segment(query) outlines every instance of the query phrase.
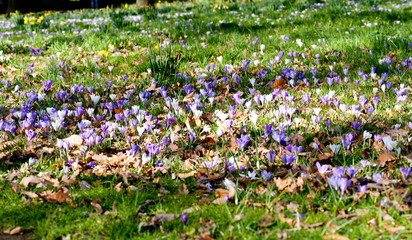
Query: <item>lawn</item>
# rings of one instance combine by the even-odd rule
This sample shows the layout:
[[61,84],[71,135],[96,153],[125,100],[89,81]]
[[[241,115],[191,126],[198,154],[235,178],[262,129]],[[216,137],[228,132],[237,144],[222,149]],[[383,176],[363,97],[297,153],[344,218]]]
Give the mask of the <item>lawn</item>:
[[15,13],[0,19],[0,239],[412,239],[412,233],[412,88],[412,4],[408,1],[357,0],[349,1],[280,0],[248,2],[199,0],[191,2],[157,3],[155,8],[136,9],[134,5],[124,5],[120,8],[87,9],[64,12]]

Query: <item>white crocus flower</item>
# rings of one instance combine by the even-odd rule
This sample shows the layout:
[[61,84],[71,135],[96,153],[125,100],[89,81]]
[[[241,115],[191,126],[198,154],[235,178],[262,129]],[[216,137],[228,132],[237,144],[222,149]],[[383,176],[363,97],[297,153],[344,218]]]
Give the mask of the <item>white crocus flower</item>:
[[114,101],[116,97],[116,94],[110,94],[109,96],[112,101]]
[[395,147],[397,143],[397,141],[393,141],[391,137],[392,136],[385,136],[387,137],[383,137],[382,139],[386,147],[389,151],[392,151]]
[[370,139],[372,136],[372,134],[365,130],[363,133],[363,137],[366,141],[366,139]]
[[256,124],[257,122],[258,116],[255,110],[254,110],[249,114],[249,118],[250,120],[255,126],[256,128]]
[[338,153],[340,149],[340,144],[333,144],[329,145],[329,147],[332,151],[334,154]]
[[300,48],[301,47],[303,46],[303,41],[302,43],[301,39],[297,39],[296,42]]
[[98,95],[90,95],[90,98],[93,103],[93,105],[96,105],[99,101],[100,100],[100,96]]

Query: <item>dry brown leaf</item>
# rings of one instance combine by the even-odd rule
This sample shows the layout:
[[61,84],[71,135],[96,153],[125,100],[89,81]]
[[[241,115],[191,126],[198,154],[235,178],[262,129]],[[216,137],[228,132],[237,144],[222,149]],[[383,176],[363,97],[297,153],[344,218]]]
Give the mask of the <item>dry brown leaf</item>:
[[322,237],[326,240],[348,240],[350,239],[346,236],[336,233],[333,233],[329,234],[323,234]]
[[225,198],[220,198],[213,200],[212,203],[218,205],[223,205],[227,203],[227,199]]
[[384,222],[381,223],[381,224],[388,232],[392,234],[396,234],[400,231],[405,229],[405,227],[403,226],[391,226],[391,225]]
[[[10,235],[16,235],[21,233],[23,229],[21,227],[17,227],[13,229],[9,229],[2,232],[5,234]],[[7,239],[6,237],[5,239]]]
[[264,214],[259,218],[258,223],[258,225],[261,227],[265,227],[271,225],[273,217],[271,214]]
[[183,210],[182,213],[191,213],[196,211],[200,211],[201,210],[199,206],[196,206],[186,209]]
[[87,182],[85,181],[81,181],[80,184],[81,189],[84,190],[90,190],[91,189],[91,185]]
[[159,223],[169,221],[171,221],[179,217],[180,215],[178,214],[174,214],[168,213],[166,214],[159,214],[154,216],[149,219],[150,222],[155,223]]
[[51,202],[56,202],[60,204],[65,200],[66,200],[67,197],[68,199],[68,194],[65,194],[63,190],[61,188],[60,190],[54,193],[47,197],[47,200]]
[[169,145],[169,149],[170,148],[172,152],[175,152],[179,150],[179,148],[176,144],[172,143]]
[[175,175],[182,179],[188,178],[189,177],[193,177],[196,173],[196,171],[192,171],[188,173],[179,173]]
[[279,178],[275,178],[274,180],[276,185],[280,192],[281,191],[282,191],[288,187],[292,183],[292,179],[289,177],[290,178],[283,179]]
[[36,193],[22,190],[20,190],[21,193],[26,195],[31,198],[38,198],[39,197]]
[[195,92],[193,92],[191,93],[185,97],[184,96],[183,102],[187,103],[192,102]]
[[98,213],[98,215],[101,215],[103,212],[101,205],[100,204],[99,205],[100,201],[99,199],[94,199],[96,200],[93,200],[90,204],[95,208]]
[[287,83],[285,79],[281,78],[282,79],[278,79],[271,83],[270,86],[272,88],[276,88],[283,89],[285,87],[286,83]]
[[185,195],[189,193],[188,189],[187,188],[186,184],[183,183],[183,184],[179,186],[179,193],[181,194],[185,194]]
[[294,227],[295,226],[296,220],[295,219],[285,218],[283,214],[279,212],[278,212],[277,216],[279,220],[287,224],[291,227]]
[[385,152],[383,153],[381,153],[378,157],[378,159],[377,159],[381,166],[385,166],[387,162],[389,162],[395,159],[392,154]]
[[318,160],[321,161],[325,161],[330,159],[335,155],[331,152],[327,153],[321,154],[318,155]]
[[64,141],[69,142],[71,147],[75,146],[79,146],[83,143],[83,139],[79,136],[81,135],[73,135],[67,138],[63,139]]
[[114,188],[116,192],[120,192],[123,188],[122,187],[123,183],[122,182],[118,182],[120,183],[116,184]]
[[27,187],[31,184],[37,184],[42,183],[41,179],[35,176],[31,175],[31,176],[24,177],[20,182],[20,184],[26,187]]
[[239,221],[244,219],[244,214],[237,214],[239,215],[235,215],[233,219],[233,222]]

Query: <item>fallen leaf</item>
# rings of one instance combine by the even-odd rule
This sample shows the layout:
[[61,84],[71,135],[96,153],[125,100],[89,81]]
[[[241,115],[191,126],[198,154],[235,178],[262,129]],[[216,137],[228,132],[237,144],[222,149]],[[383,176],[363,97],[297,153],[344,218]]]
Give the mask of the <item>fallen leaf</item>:
[[392,154],[385,152],[383,153],[381,153],[378,157],[378,159],[377,159],[381,166],[385,166],[387,162],[391,161],[395,159]]
[[31,198],[38,198],[39,197],[36,193],[22,190],[20,190],[21,193],[26,195],[30,197]]
[[99,205],[100,201],[99,199],[94,199],[90,204],[95,208],[98,213],[98,215],[101,215],[103,212],[101,205],[100,204]]
[[85,181],[81,181],[80,184],[81,189],[84,190],[90,190],[91,189],[91,185],[87,182]]
[[188,189],[187,188],[186,184],[183,183],[183,184],[179,186],[179,193],[184,194],[185,194],[185,195],[189,193]]
[[388,232],[392,234],[396,234],[400,231],[405,229],[405,227],[403,226],[397,226],[395,227],[388,224],[384,222],[381,223],[381,224]]
[[116,184],[114,188],[116,192],[120,192],[122,189],[122,184],[124,183],[120,182],[117,184]]
[[348,240],[350,239],[346,236],[336,233],[333,233],[329,234],[323,234],[322,237],[326,240]]
[[31,175],[30,176],[24,177],[20,182],[20,184],[26,187],[27,187],[31,184],[37,184],[42,183],[41,179],[38,178],[38,177]]
[[234,222],[239,221],[243,219],[244,219],[244,214],[238,214],[234,216],[233,221]]
[[165,214],[159,214],[154,216],[149,219],[151,223],[159,223],[169,221],[171,221],[179,217],[181,215],[177,214],[167,213]]
[[213,200],[212,203],[218,205],[223,205],[227,203],[227,199],[225,198],[220,198]]
[[195,175],[196,171],[192,171],[188,173],[178,173],[176,174],[179,178],[183,179],[187,178],[192,177]]
[[259,219],[258,221],[258,225],[261,227],[265,227],[271,225],[272,221],[273,218],[271,214],[263,214]]
[[[23,229],[20,227],[15,227],[17,228],[5,230],[3,233],[9,235],[16,235],[22,232]],[[7,239],[6,237],[5,239]]]
[[63,139],[64,141],[69,142],[71,147],[75,146],[79,146],[82,145],[83,141],[83,140],[80,135],[73,135],[67,138]]

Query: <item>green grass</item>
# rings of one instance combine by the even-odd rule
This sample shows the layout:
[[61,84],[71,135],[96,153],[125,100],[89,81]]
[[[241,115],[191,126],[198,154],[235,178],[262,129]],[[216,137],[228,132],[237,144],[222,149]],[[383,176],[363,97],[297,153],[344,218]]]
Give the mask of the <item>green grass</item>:
[[[31,239],[58,239],[68,236],[75,239],[295,239],[329,239],[344,237],[351,239],[409,239],[411,235],[410,180],[402,181],[399,166],[410,167],[412,133],[405,124],[412,121],[409,89],[406,102],[398,102],[393,88],[412,87],[411,68],[400,63],[412,56],[412,6],[400,1],[361,0],[357,5],[350,1],[331,0],[326,4],[315,0],[239,2],[235,1],[221,2],[202,0],[197,2],[162,3],[153,8],[137,9],[133,6],[114,9],[80,10],[62,13],[44,12],[25,15],[13,14],[0,20],[16,23],[16,27],[0,29],[4,34],[0,41],[0,81],[0,89],[0,231],[22,227],[24,236]],[[128,121],[119,124],[128,128],[124,138],[117,129],[98,146],[85,147],[71,146],[68,156],[56,146],[57,140],[82,133],[76,123],[90,119],[95,136],[102,135],[102,123],[117,122],[114,114],[132,109],[134,105],[148,114],[130,114],[129,119],[146,119],[137,126],[146,127],[144,123],[154,124],[155,128],[141,134]],[[31,110],[37,113],[36,123],[52,122],[55,117],[44,110],[48,108],[75,110],[81,103],[85,113],[80,117],[73,115],[66,117],[65,126],[58,130],[48,127],[31,127],[38,135],[29,143],[20,118],[10,112],[24,110],[24,103],[32,103]],[[281,155],[289,152],[272,138],[263,139],[264,125],[273,124],[276,131],[280,130],[279,124],[288,120],[293,124],[284,128],[287,136],[302,137],[302,152],[290,167],[282,164]],[[316,161],[336,167],[360,166],[362,160],[367,160],[372,164],[359,170],[342,196],[340,190],[335,191],[325,176],[321,175],[315,166]],[[349,106],[359,104],[359,97],[363,95],[369,101],[366,106],[374,106],[372,99],[375,95],[381,99],[371,117],[363,108],[357,117],[348,112],[344,113],[331,102],[321,102],[331,91],[335,91],[333,99]],[[232,96],[239,91],[251,107],[237,105],[232,127],[216,138],[223,124],[211,114],[219,109],[226,113],[235,102]],[[377,158],[386,151],[384,143],[361,138],[365,130],[375,135],[390,135],[400,149],[400,155],[392,151],[393,159],[383,165]],[[49,172],[62,186],[38,188],[33,185],[26,188],[19,182],[26,176],[38,176],[39,172]],[[164,137],[178,136],[173,145],[169,145],[142,168],[140,164],[149,142],[163,145]],[[270,84],[279,77],[287,79],[274,101],[256,104],[248,89],[254,88],[263,97],[274,92]],[[49,203],[46,197],[30,198],[24,191],[40,194],[66,188],[73,203]],[[212,202],[219,197],[217,189],[226,189],[223,179],[233,180],[237,188],[236,195],[221,206]],[[373,187],[360,199],[357,185],[364,181],[374,182],[372,175],[380,172],[388,183]],[[353,133],[355,138],[349,148],[328,157],[330,144],[341,144],[341,137]],[[63,184],[63,167],[69,165],[68,160],[81,162],[80,167],[70,166],[68,176],[80,169],[74,185]],[[231,157],[237,158],[240,164],[247,161],[246,169],[229,173],[225,162]],[[176,219],[145,227],[154,217],[166,213],[179,214]],[[216,154],[220,156],[219,168],[205,169],[204,161],[211,161]],[[242,152],[235,141],[245,134],[252,138]],[[378,82],[384,72],[392,86],[384,92]],[[329,86],[326,80],[332,65],[334,76],[341,76],[340,81]],[[27,95],[32,92],[46,94],[43,101],[29,101]],[[296,86],[292,87],[284,69],[294,69]],[[123,157],[133,144],[140,146],[134,158]],[[92,94],[100,95],[100,102],[94,107],[87,87],[94,87]],[[284,105],[296,109],[291,118],[279,112]],[[5,130],[1,124],[8,122],[14,118],[15,134]],[[121,175],[122,171],[141,175],[145,180],[128,177],[127,183]],[[119,101],[123,106],[110,109],[99,104]],[[313,122],[314,108],[321,108],[320,123]],[[252,110],[259,114],[256,127],[248,117]],[[202,115],[197,118],[189,106],[197,103]],[[171,168],[156,173],[156,160]],[[49,79],[54,80],[51,89],[46,93],[42,84]],[[268,150],[277,153],[273,164],[266,159]],[[55,94],[65,90],[69,98],[62,100],[56,99]],[[256,173],[258,180],[246,180],[241,174]],[[188,214],[186,224],[180,218],[185,209],[196,209]],[[262,177],[263,169],[275,175],[267,182]],[[91,190],[81,190],[80,181],[87,181],[91,186]],[[343,69],[349,67],[349,83],[344,83]],[[295,97],[293,101],[284,100],[282,90]],[[85,86],[81,93],[71,92],[75,85]],[[301,97],[310,92],[310,104],[303,103]],[[151,93],[144,104],[140,95],[143,91]],[[273,60],[282,50],[285,54],[278,64]],[[188,96],[184,87],[191,86],[196,95]],[[159,90],[164,85],[169,99],[163,98]],[[312,148],[312,142],[319,142],[322,153]],[[371,67],[376,67],[376,79],[370,77]],[[257,74],[264,69],[268,74],[261,80]],[[362,122],[356,133],[351,122]],[[392,62],[389,66],[380,60],[389,56]],[[188,194],[182,194],[178,188],[187,185]],[[311,69],[317,70],[317,85],[312,76]],[[193,170],[197,173],[192,177],[180,177]],[[94,119],[86,112],[89,107],[94,109]],[[98,163],[95,169],[86,166],[90,161]],[[309,87],[296,80],[308,78]],[[41,49],[42,55],[35,55],[31,49]],[[192,128],[196,135],[192,142],[189,136]],[[241,65],[250,60],[247,72]],[[230,63],[234,69],[232,73],[225,69]],[[358,71],[369,75],[366,82]],[[38,161],[28,167],[30,157]],[[167,124],[166,117],[173,117],[175,121]],[[137,16],[132,22],[123,16]],[[304,43],[301,47],[295,42],[298,38]],[[147,200],[156,201],[142,208]],[[101,214],[96,208],[96,202],[102,207]],[[292,52],[298,52],[296,57],[287,56]],[[211,104],[208,94],[215,94]],[[210,134],[205,129],[205,124],[211,128]],[[206,190],[208,182],[214,190]],[[106,115],[96,122],[97,115]],[[261,44],[266,47],[261,55]],[[326,120],[332,124],[327,129]],[[20,173],[10,180],[13,173]],[[287,65],[286,59],[294,59]],[[290,180],[286,187],[281,184]],[[157,83],[152,87],[153,77]],[[250,80],[256,78],[255,86]],[[178,106],[172,104],[176,98]]]

